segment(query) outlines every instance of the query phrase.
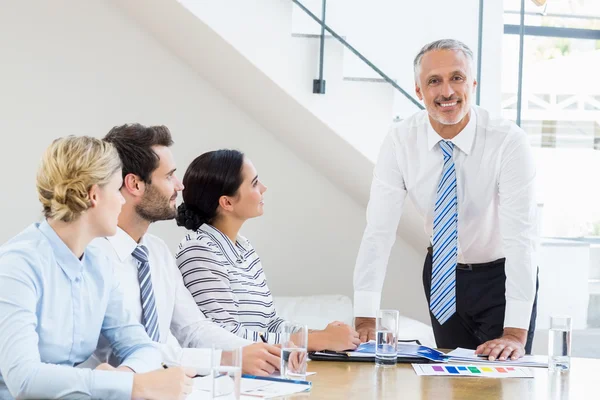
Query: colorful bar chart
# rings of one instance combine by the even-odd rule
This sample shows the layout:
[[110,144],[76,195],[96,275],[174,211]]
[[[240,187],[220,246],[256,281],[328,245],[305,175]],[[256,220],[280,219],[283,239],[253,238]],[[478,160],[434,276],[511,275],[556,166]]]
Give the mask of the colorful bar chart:
[[413,368],[417,374],[421,376],[443,376],[466,377],[499,378],[533,378],[533,373],[530,368],[522,367],[502,367],[488,366],[466,365],[431,364],[412,364]]

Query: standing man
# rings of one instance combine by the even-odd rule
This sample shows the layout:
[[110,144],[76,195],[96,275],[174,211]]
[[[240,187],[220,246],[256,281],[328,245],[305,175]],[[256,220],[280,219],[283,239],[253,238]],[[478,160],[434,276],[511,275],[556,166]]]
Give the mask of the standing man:
[[[208,374],[211,366],[211,346],[226,350],[243,347],[242,372],[256,375],[268,375],[278,369],[280,361],[280,348],[263,343],[255,343],[241,338],[220,327],[202,314],[183,282],[181,275],[167,246],[161,239],[146,232],[153,222],[174,219],[176,215],[176,197],[184,186],[175,174],[176,168],[170,147],[173,143],[170,132],[166,126],[154,126],[146,127],[139,124],[130,124],[113,128],[103,139],[115,145],[122,162],[123,183],[119,191],[126,200],[119,216],[116,236],[97,239],[92,243],[112,260],[117,278],[124,293],[124,304],[142,324],[150,337],[161,351],[165,364],[194,366],[199,374]],[[95,354],[96,362],[117,363],[102,339]],[[224,359],[231,356],[227,350],[218,355]]]
[[474,78],[472,50],[459,41],[447,39],[433,42],[423,47],[414,60],[416,94],[425,104],[426,109],[393,126],[382,146],[375,169],[367,212],[367,224],[359,251],[354,274],[356,328],[362,341],[374,338],[375,322],[388,260],[406,196],[410,197],[425,220],[425,229],[431,241],[424,264],[423,283],[437,346],[441,348],[477,348],[477,353],[488,355],[490,360],[516,359],[531,351],[535,324],[537,292],[537,268],[534,256],[536,236],[536,206],[534,200],[535,168],[526,133],[510,121],[491,118],[487,111],[470,104],[477,83]]

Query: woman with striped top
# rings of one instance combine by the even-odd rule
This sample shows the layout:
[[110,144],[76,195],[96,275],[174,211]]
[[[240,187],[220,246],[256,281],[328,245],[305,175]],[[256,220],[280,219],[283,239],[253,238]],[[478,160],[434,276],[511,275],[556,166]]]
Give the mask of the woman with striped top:
[[[279,327],[284,321],[277,315],[270,290],[259,257],[248,240],[238,233],[246,220],[263,214],[263,195],[267,188],[259,180],[253,164],[242,153],[235,150],[219,150],[202,154],[191,163],[184,175],[183,203],[178,208],[177,224],[192,231],[180,243],[176,256],[177,263],[186,286],[193,296],[198,306],[205,315],[237,335],[258,342],[261,336],[271,343],[279,343]],[[360,343],[357,332],[348,325],[338,322],[331,322],[323,331],[310,331],[308,347],[310,351],[354,349]]]

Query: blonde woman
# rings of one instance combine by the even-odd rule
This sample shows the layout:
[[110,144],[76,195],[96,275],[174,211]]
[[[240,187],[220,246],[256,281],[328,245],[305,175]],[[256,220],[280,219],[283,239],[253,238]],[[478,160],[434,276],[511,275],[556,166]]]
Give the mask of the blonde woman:
[[[122,183],[120,158],[113,146],[98,139],[72,136],[55,140],[44,153],[37,177],[37,190],[45,218],[43,222],[33,224],[0,248],[0,398],[6,398],[7,391],[16,398],[62,398],[66,397],[114,399],[145,398],[149,399],[182,398],[191,391],[194,371],[178,368],[160,369],[160,353],[154,348],[143,327],[124,310],[120,289],[113,280],[112,267],[101,253],[87,246],[93,238],[115,234],[118,216],[124,200],[119,191]],[[107,337],[122,363],[118,369],[103,364],[95,370],[74,367],[86,360],[95,350],[100,333]]]

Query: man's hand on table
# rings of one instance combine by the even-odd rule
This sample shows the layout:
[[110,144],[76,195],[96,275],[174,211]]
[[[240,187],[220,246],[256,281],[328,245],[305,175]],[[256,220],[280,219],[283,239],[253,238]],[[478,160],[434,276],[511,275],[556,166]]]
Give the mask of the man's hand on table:
[[375,318],[361,317],[355,317],[355,330],[358,332],[360,341],[364,343],[370,340],[375,340],[375,331],[376,327]]
[[508,360],[506,359],[516,360],[522,357],[526,353],[524,348],[527,338],[527,330],[515,328],[505,328],[502,337],[484,343],[477,347],[475,354],[489,355],[488,356],[489,361],[500,360]]

